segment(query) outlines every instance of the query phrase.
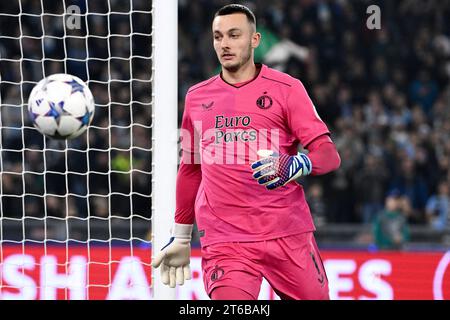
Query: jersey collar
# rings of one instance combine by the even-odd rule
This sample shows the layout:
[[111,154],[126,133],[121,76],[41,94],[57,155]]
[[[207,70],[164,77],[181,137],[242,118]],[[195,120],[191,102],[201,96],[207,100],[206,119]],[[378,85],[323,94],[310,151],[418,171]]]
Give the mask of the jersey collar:
[[257,75],[251,80],[250,80],[243,84],[238,86],[231,84],[225,81],[222,76],[222,73],[219,74],[219,82],[221,85],[222,86],[228,88],[240,89],[248,86],[251,85],[256,82],[257,79],[260,79],[263,74],[264,74],[267,67],[266,65],[260,63],[256,63],[257,68],[259,68],[259,71]]

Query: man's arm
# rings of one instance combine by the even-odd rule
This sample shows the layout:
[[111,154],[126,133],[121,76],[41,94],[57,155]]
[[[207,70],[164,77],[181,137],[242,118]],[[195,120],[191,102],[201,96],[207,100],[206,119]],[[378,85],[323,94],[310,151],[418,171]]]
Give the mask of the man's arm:
[[309,151],[308,156],[312,164],[312,170],[311,175],[323,175],[336,170],[339,168],[341,161],[340,157],[336,148],[329,135],[325,134],[318,137],[313,140],[306,148]]
[[195,219],[194,208],[195,201],[202,177],[198,142],[200,139],[197,132],[194,128],[190,115],[190,104],[189,93],[186,97],[185,106],[181,127],[180,137],[182,154],[180,165],[177,176],[176,187],[176,201],[175,224],[193,224]]
[[195,219],[194,206],[195,201],[202,177],[201,174],[201,164],[185,164],[184,161],[181,161],[177,177],[176,188],[176,202],[175,223],[180,224],[193,224]]

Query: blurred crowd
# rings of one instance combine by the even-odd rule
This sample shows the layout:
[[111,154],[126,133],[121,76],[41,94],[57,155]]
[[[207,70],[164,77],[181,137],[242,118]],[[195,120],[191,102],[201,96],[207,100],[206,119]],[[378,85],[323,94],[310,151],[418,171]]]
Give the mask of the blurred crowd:
[[[325,0],[256,0],[242,2],[254,10],[263,42],[254,55],[256,60],[297,77],[304,83],[320,115],[329,127],[342,159],[341,167],[337,172],[321,177],[309,177],[303,181],[317,227],[330,223],[378,223],[385,212],[394,207],[389,199],[394,195],[402,198],[402,213],[407,224],[428,225],[437,230],[445,230],[450,224],[450,18],[450,2],[434,0],[371,1]],[[134,169],[150,172],[151,124],[151,36],[151,13],[151,2],[143,0],[123,1],[88,1],[90,15],[81,21],[81,30],[64,29],[63,17],[54,15],[33,16],[24,13],[63,13],[63,5],[78,4],[85,13],[86,1],[45,1],[21,0],[0,3],[0,12],[12,15],[0,15],[1,93],[1,118],[2,212],[3,216],[43,215],[45,205],[49,216],[89,216],[107,217],[108,213],[128,217],[131,212],[150,217],[151,176]],[[43,137],[33,130],[24,109],[28,94],[34,84],[44,76],[58,72],[69,72],[89,82],[97,104],[94,123],[85,138],[69,142],[69,152],[62,152],[65,143],[47,140],[45,153]],[[185,93],[190,86],[217,74],[219,66],[212,47],[211,22],[215,11],[230,1],[218,0],[179,0],[179,121],[183,111]],[[381,14],[381,29],[369,30],[366,25],[368,5],[378,4]],[[130,14],[130,5],[140,12]],[[25,192],[25,201],[19,196]]]
[[[255,0],[241,2],[254,10],[257,17],[257,28],[262,34],[262,45],[255,53],[255,59],[299,78],[305,85],[320,115],[329,127],[342,159],[341,167],[337,172],[321,177],[309,177],[303,181],[311,209],[318,227],[328,223],[356,223],[375,224],[388,205],[389,196],[393,191],[407,203],[408,210],[401,210],[408,224],[428,225],[441,231],[450,225],[450,170],[450,18],[450,1],[418,1],[414,0],[390,1],[302,0],[286,1]],[[183,107],[183,96],[189,86],[213,75],[219,69],[212,46],[211,21],[213,13],[228,1],[180,1],[180,22],[179,27],[180,49],[180,112]],[[381,16],[381,29],[369,30],[365,24],[370,15],[365,11],[372,4],[379,5]]]

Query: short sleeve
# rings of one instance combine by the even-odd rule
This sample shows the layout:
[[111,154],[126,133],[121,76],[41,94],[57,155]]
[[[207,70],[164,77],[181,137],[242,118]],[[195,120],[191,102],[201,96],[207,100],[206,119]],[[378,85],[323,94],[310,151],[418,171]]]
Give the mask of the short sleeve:
[[302,146],[306,146],[317,137],[318,137],[324,134],[329,134],[329,130],[318,114],[314,105],[301,82],[297,80],[292,86],[287,100],[287,113],[288,121],[291,131],[300,142]]

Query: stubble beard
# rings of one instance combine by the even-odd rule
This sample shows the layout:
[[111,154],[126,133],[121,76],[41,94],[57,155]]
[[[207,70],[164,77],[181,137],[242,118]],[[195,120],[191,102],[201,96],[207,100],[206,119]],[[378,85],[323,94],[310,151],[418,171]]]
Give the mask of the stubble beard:
[[231,73],[235,73],[251,59],[251,45],[249,45],[248,49],[244,54],[242,59],[234,64],[227,66],[223,64],[222,63],[222,67],[226,70]]

